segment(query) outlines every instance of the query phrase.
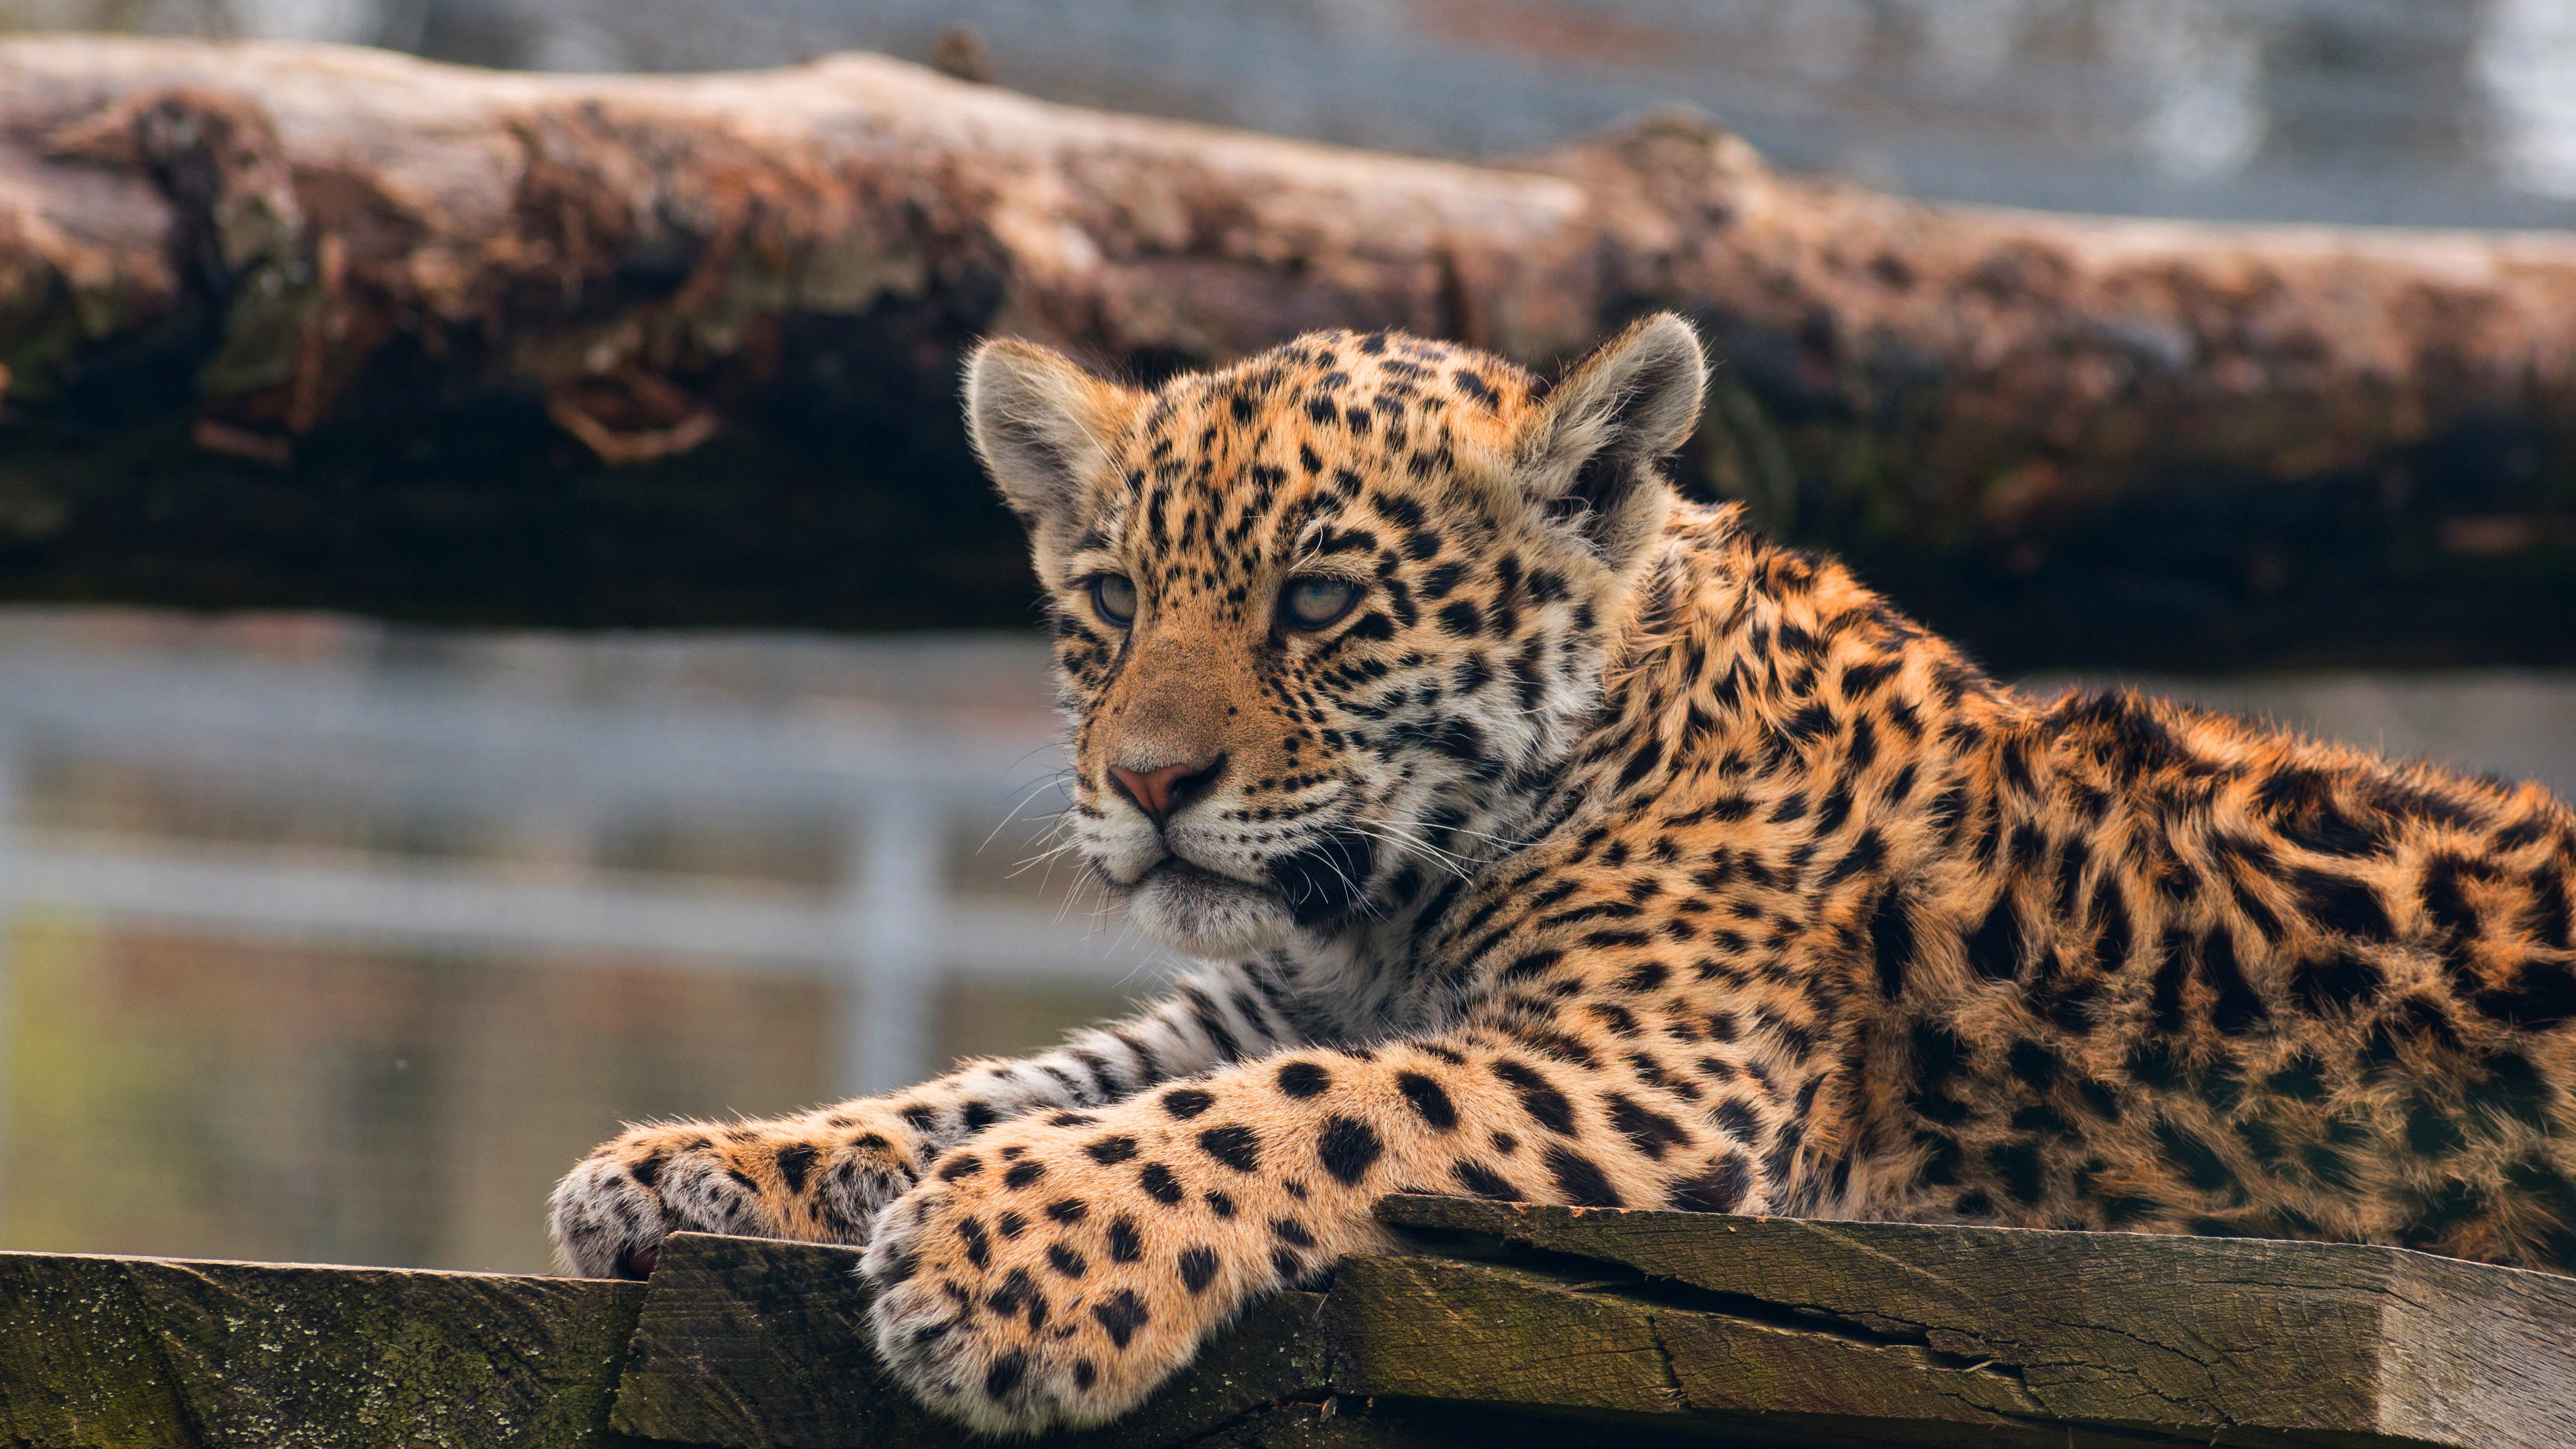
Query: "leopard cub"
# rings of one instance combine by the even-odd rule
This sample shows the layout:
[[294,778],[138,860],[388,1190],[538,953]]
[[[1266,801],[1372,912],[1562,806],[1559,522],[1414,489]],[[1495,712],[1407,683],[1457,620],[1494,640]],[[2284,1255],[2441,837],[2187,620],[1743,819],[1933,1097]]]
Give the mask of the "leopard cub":
[[1246,1302],[1385,1242],[1368,1208],[1395,1190],[1550,1203],[2370,1241],[2554,1270],[2576,1268],[2573,814],[2550,794],[2408,766],[2122,693],[2037,700],[1998,686],[1830,561],[1765,542],[1734,509],[1679,500],[1660,465],[1693,428],[1706,370],[1691,329],[1667,315],[1639,323],[1551,386],[1492,356],[1395,334],[1322,333],[1146,393],[1099,380],[1038,346],[990,342],[971,361],[967,400],[976,447],[1030,536],[1073,726],[1074,826],[1087,867],[1151,935],[1200,960],[1156,1006],[1025,1060],[976,1062],[910,1090],[774,1121],[637,1127],[578,1165],[553,1197],[553,1232],[574,1272],[641,1275],[670,1231],[706,1230],[865,1244],[880,1353],[922,1399],[987,1431],[1100,1422],[1136,1404]]

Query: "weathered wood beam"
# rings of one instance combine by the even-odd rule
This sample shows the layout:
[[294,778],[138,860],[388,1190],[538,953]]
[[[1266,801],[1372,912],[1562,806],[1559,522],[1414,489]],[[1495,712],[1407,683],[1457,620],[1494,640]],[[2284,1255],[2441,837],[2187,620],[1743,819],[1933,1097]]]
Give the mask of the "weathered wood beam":
[[1746,497],[1777,529],[1852,551],[1904,601],[2012,663],[2214,664],[2286,659],[2576,659],[2576,243],[2576,237],[2227,227],[1930,207],[1770,170],[1738,139],[1680,116],[1511,166],[1377,155],[1051,105],[866,55],[754,75],[628,77],[501,75],[331,47],[52,38],[0,45],[0,595],[323,605],[560,623],[910,624],[1023,618],[1020,545],[966,457],[951,396],[958,349],[988,330],[1039,336],[1140,375],[1231,358],[1312,326],[1397,326],[1464,338],[1542,367],[1640,310],[1674,306],[1702,320],[1726,365],[1685,469],[1692,487]]
[[[1411,1240],[1407,1253],[1344,1261],[1326,1291],[1274,1296],[1211,1342],[1187,1372],[1120,1423],[1058,1440],[1100,1449],[1175,1449],[1181,1445],[1438,1446],[1654,1444],[2028,1446],[2201,1445],[2551,1449],[2576,1441],[2576,1280],[2374,1247],[1532,1208],[1450,1199],[1390,1198],[1379,1213]],[[961,1448],[981,1441],[921,1410],[874,1366],[853,1249],[681,1234],[647,1286],[469,1275],[0,1254],[0,1446],[255,1444],[546,1446],[676,1443],[744,1449]]]
[[231,1445],[302,1449],[413,1449],[425,1443],[563,1449],[608,1445],[611,1396],[646,1293],[646,1285],[493,1275],[0,1253],[0,1445],[15,1449],[179,1449]]
[[[1641,1302],[1631,1311],[1672,1365],[1679,1398],[1697,1413],[1901,1421],[1944,1443],[1934,1425],[1970,1426],[1961,1444],[2020,1430],[2034,1445],[2061,1442],[2037,1426],[2071,1424],[2171,1436],[2463,1445],[2576,1442],[2576,1280],[2372,1246],[1773,1219],[1712,1220],[1685,1214],[1526,1209],[1458,1199],[1390,1198],[1380,1206],[1386,1221],[1430,1232],[1433,1251],[1492,1254],[1506,1268],[1536,1263],[1559,1277],[1611,1277],[1589,1294]],[[1439,1379],[1427,1365],[1502,1360],[1419,1330],[1445,1296],[1428,1259],[1378,1259],[1372,1273],[1410,1272],[1424,1285],[1369,1316],[1391,1366],[1353,1385],[1382,1393]],[[1636,1275],[1624,1282],[1581,1265],[1615,1263]]]
[[[2576,1281],[2371,1247],[1512,1207],[1455,1199],[1388,1198],[1380,1215],[1420,1235],[1418,1255],[1347,1260],[1324,1295],[1283,1294],[1216,1343],[1195,1369],[1133,1417],[1083,1441],[1118,1446],[1175,1446],[1259,1421],[1302,1442],[1471,1444],[1506,1424],[1551,1423],[1559,1434],[1721,1436],[1732,1442],[2056,1446],[2122,1443],[2544,1446],[2576,1440]],[[845,1352],[865,1307],[845,1250],[677,1237],[657,1273],[619,1396],[616,1427],[637,1435],[751,1449],[971,1442],[918,1410]],[[786,1283],[826,1283],[824,1306],[780,1311]]]

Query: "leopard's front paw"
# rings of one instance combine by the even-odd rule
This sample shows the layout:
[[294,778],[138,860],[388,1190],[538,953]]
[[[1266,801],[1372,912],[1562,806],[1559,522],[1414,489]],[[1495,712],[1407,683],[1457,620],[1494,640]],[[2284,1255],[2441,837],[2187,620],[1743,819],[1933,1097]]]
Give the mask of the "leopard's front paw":
[[938,1158],[921,1184],[885,1210],[861,1269],[877,1292],[871,1319],[881,1360],[927,1405],[989,1433],[1034,1433],[1054,1425],[1094,1425],[1129,1410],[1190,1359],[1201,1339],[1251,1298],[1324,1265],[1316,1235],[1284,1215],[1268,1222],[1252,1213],[1245,1178],[1215,1181],[1208,1166],[1149,1138],[1028,1128],[1000,1131]]
[[559,1184],[550,1198],[550,1228],[562,1264],[579,1277],[649,1277],[669,1233],[691,1231],[849,1243],[865,1242],[882,1207],[913,1185],[924,1149],[915,1130],[891,1113],[841,1108],[792,1119],[733,1124],[681,1123],[633,1127],[584,1158]]

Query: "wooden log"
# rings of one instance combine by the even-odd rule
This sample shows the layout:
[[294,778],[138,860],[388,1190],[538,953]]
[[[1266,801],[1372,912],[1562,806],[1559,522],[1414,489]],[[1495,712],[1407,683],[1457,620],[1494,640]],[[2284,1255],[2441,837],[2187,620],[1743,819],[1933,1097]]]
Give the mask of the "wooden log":
[[1638,311],[1675,306],[1703,322],[1725,362],[1684,481],[1748,499],[1777,529],[1853,552],[1905,602],[2007,663],[2214,665],[2288,659],[2576,659],[2576,238],[2207,226],[1926,206],[1770,170],[1739,140],[1689,117],[1655,117],[1601,142],[1506,166],[1386,156],[1082,111],[856,54],[762,75],[630,77],[499,75],[332,47],[55,38],[0,43],[0,595],[346,606],[414,616],[590,624],[889,625],[1018,621],[1027,597],[1017,534],[977,477],[954,417],[958,350],[989,330],[1042,337],[1138,375],[1225,360],[1312,326],[1396,326],[1460,337],[1543,367]]
[[475,1274],[0,1253],[0,1445],[47,1449],[133,1449],[137,1446],[309,1446],[313,1449],[416,1449],[424,1442],[474,1449],[563,1449],[608,1445],[611,1394],[646,1293],[644,1285]]

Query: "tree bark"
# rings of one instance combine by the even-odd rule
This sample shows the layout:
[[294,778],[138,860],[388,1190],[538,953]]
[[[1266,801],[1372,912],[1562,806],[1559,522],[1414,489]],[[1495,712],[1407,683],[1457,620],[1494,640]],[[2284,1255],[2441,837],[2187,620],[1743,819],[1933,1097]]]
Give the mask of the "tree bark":
[[958,355],[988,331],[1039,337],[1139,378],[1227,359],[1317,326],[1396,327],[1459,338],[1546,368],[1638,312],[1670,306],[1699,320],[1723,362],[1684,483],[1746,500],[1770,528],[1845,551],[1907,605],[2008,665],[2576,660],[2576,237],[2206,226],[1929,206],[1770,170],[1743,142],[1696,118],[1657,115],[1596,143],[1496,166],[1372,154],[1055,106],[862,54],[761,74],[659,77],[501,75],[331,47],[51,38],[0,46],[0,595],[359,608],[405,616],[586,625],[896,626],[1019,620],[1029,597],[1015,532],[976,476],[954,415]]

